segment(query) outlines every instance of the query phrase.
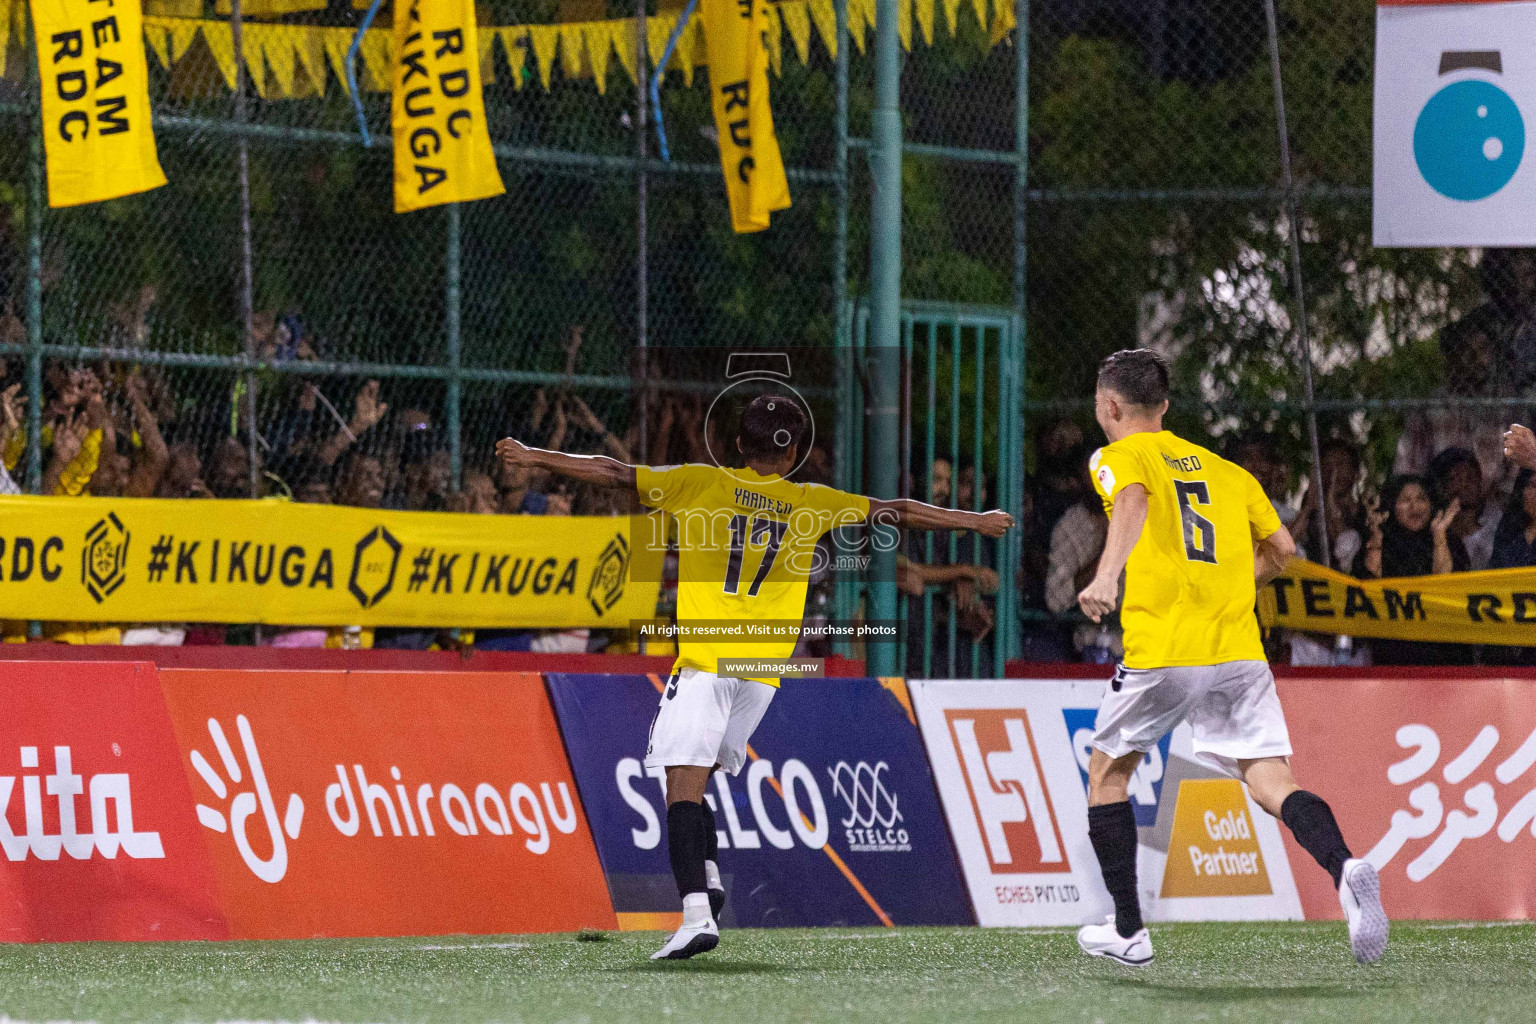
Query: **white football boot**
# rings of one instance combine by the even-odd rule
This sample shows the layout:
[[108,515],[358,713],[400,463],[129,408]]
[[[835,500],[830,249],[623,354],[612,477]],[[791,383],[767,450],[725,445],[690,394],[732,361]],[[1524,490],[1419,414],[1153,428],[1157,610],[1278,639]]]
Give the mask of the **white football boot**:
[[715,949],[719,942],[719,932],[711,913],[708,893],[691,893],[684,897],[684,923],[659,950],[651,956],[651,960],[672,959],[686,959]]
[[1107,957],[1125,965],[1138,967],[1150,964],[1153,958],[1153,948],[1148,930],[1144,927],[1129,937],[1122,937],[1116,929],[1114,916],[1109,914],[1104,925],[1085,925],[1077,932],[1077,940],[1081,950],[1091,956]]
[[711,913],[718,926],[720,916],[726,902],[726,894],[717,864],[714,860],[705,860],[706,884]]
[[1345,862],[1338,892],[1347,925],[1352,950],[1359,963],[1372,963],[1381,958],[1387,946],[1390,924],[1381,902],[1379,876],[1373,865],[1361,859],[1350,859]]

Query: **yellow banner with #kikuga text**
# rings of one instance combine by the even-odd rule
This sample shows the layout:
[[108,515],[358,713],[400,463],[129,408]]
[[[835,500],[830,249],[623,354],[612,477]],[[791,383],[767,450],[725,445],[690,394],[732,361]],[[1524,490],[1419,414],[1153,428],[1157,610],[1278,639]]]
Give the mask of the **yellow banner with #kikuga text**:
[[501,516],[405,512],[300,504],[279,500],[249,501],[18,497],[0,497],[0,619],[88,622],[208,622],[335,626],[627,628],[631,620],[653,617],[661,567],[634,563],[660,555],[633,549],[628,517]]
[[36,39],[40,41],[38,60],[49,203],[53,208],[80,205],[147,191],[167,183],[159,162],[152,126],[140,0],[30,0]]

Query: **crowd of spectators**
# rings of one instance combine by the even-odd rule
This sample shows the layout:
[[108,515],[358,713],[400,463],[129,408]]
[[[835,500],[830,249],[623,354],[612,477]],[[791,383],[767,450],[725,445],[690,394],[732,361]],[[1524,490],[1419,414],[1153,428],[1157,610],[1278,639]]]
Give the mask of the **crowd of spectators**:
[[[205,375],[121,362],[58,362],[45,365],[40,427],[42,494],[184,498],[282,497],[302,503],[488,515],[625,515],[638,509],[633,496],[500,466],[489,449],[465,448],[459,486],[455,488],[447,432],[414,383],[275,372],[259,376],[256,403],[226,375],[210,392]],[[1503,458],[1499,436],[1510,415],[1501,405],[1468,403],[1406,414],[1390,474],[1374,475],[1348,430],[1320,445],[1320,486],[1264,432],[1228,434],[1216,446],[1254,475],[1297,540],[1300,555],[1363,579],[1536,566],[1536,476]],[[1097,433],[1082,420],[1063,416],[1038,426],[1018,527],[1023,553],[1015,574],[1024,660],[1112,662],[1123,650],[1116,623],[1091,624],[1076,612],[1076,596],[1094,573],[1109,525],[1087,469]],[[979,537],[913,534],[899,553],[897,585],[906,602],[908,674],[989,675],[996,629],[999,548]],[[641,451],[637,415],[623,434],[615,433],[573,387],[553,386],[524,393],[498,428],[539,444],[654,464],[712,460],[727,449],[702,395],[667,390],[659,379],[650,401],[646,447]],[[1485,258],[1486,302],[1439,334],[1449,393],[1465,396],[1523,394],[1536,385],[1536,254],[1512,250]],[[557,651],[599,650],[610,638],[585,631],[347,629],[269,629],[253,635],[270,644]],[[1536,650],[1293,634],[1269,637],[1271,656],[1299,664],[1448,664],[1536,662]],[[990,482],[974,463],[940,458],[912,469],[910,494],[965,509],[992,502]],[[52,622],[43,631],[52,639],[162,643],[231,642],[252,632],[205,626],[87,627]],[[27,400],[15,373],[0,393],[0,493],[19,493],[27,465]],[[322,360],[325,346],[293,315],[257,314],[253,327],[258,356],[272,363]],[[147,288],[112,309],[109,348],[142,348],[155,290]],[[828,451],[818,445],[798,476],[830,484]],[[810,616],[824,616],[830,605],[830,576],[813,579]],[[580,327],[568,335],[566,364],[574,372],[582,343]],[[21,623],[0,627],[15,640]]]

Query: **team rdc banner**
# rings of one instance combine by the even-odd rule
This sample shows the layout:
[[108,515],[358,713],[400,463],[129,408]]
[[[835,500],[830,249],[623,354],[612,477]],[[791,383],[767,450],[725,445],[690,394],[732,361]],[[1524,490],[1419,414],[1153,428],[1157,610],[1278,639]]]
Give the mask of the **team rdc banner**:
[[503,194],[505,190],[497,168],[488,132],[482,92],[474,0],[396,0],[394,28],[395,69],[392,104],[395,210],[399,213],[447,203],[469,201]]
[[167,183],[158,160],[152,126],[140,0],[123,0],[113,3],[96,0],[31,0],[39,67],[44,144],[50,207],[65,207],[105,200],[149,190]]
[[1284,573],[1258,592],[1259,617],[1265,626],[1371,638],[1517,646],[1536,645],[1536,572],[1526,568],[1372,580],[1356,579],[1297,558],[1290,563]]
[[1536,111],[1536,2],[1449,3],[1444,0],[1382,0],[1378,3],[1374,111],[1374,243],[1379,246],[1507,246],[1536,244],[1536,170],[1527,159],[1527,116]]
[[267,501],[208,501],[25,497],[0,500],[0,618],[100,622],[261,622],[270,624],[468,627],[627,627],[630,621],[654,616],[660,568],[631,566],[632,559],[660,556],[631,548],[628,517],[539,517],[397,512]]
[[702,5],[715,123],[734,232],[743,234],[769,228],[771,213],[791,206],[786,176],[773,124],[768,87],[768,54],[763,41],[776,17],[765,0],[702,0]]
[[[973,920],[903,683],[896,679],[785,679],[748,747],[748,764],[737,777],[715,773],[706,796],[717,822],[722,877],[729,897],[721,922],[726,926],[911,925],[969,924]],[[648,730],[663,692],[659,676],[550,674],[549,687],[621,929],[676,928],[682,915],[664,835],[667,810],[663,769],[644,767]]]

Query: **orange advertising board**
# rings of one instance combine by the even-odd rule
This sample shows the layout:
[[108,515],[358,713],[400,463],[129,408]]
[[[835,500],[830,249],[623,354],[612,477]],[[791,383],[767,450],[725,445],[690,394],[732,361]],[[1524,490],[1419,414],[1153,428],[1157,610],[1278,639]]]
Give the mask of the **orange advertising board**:
[[[1279,687],[1289,723],[1298,782],[1329,800],[1354,855],[1371,861],[1380,872],[1382,900],[1391,917],[1480,920],[1527,919],[1536,914],[1536,710],[1532,679],[1415,677],[1405,673],[1393,678],[1282,679]],[[1340,917],[1339,903],[1326,875],[1311,868],[1310,860],[1287,833],[1286,840],[1307,919]]]
[[167,669],[159,675],[232,939],[549,931],[616,927],[615,916],[542,678],[538,674],[482,673],[293,672]]

